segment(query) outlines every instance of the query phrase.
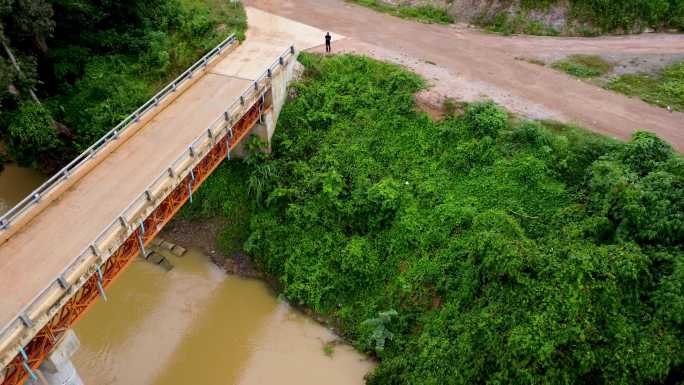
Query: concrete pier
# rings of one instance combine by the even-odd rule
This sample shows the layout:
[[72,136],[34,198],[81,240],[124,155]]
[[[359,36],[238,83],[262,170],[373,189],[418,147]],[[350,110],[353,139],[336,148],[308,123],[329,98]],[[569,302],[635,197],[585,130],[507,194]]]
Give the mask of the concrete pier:
[[29,380],[26,384],[33,385],[84,385],[76,369],[71,361],[71,357],[80,348],[80,343],[73,330],[68,330],[64,335],[62,340],[35,373],[37,378],[37,381]]

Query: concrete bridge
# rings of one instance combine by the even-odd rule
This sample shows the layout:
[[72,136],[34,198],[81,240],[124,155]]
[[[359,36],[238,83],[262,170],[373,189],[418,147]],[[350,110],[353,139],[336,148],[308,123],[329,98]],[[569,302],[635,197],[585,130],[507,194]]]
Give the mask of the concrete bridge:
[[249,135],[256,134],[269,142],[293,72],[297,50],[316,46],[324,36],[321,31],[255,10],[248,10],[250,26],[246,42],[241,45],[233,36],[226,39],[86,151],[0,219],[0,381],[3,385],[20,384],[26,381],[51,384],[80,383],[68,356],[78,344],[70,329],[98,298],[106,299],[106,289],[147,245],[220,163],[229,156]]

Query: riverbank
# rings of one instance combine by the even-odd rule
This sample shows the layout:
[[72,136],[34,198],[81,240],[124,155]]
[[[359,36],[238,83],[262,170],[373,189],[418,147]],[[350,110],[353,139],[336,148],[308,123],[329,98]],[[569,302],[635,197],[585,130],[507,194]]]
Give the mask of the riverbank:
[[[108,302],[98,301],[76,326],[75,331],[81,341],[81,349],[73,359],[86,384],[130,385],[233,384],[239,385],[276,384],[318,385],[322,383],[340,385],[362,385],[365,374],[375,365],[346,345],[338,343],[335,335],[279,300],[271,289],[261,281],[230,276],[212,264],[199,249],[190,248],[181,258],[172,253],[164,253],[174,267],[171,271],[139,259],[107,290]],[[330,355],[325,351],[327,345],[335,345]]]
[[[304,54],[300,59],[306,67],[305,80],[291,86],[292,99],[283,107],[271,154],[255,153],[244,161],[224,162],[194,195],[194,203],[183,208],[181,217],[190,221],[223,216],[230,225],[219,233],[219,242],[232,250],[242,244],[260,271],[276,280],[288,302],[311,309],[339,327],[342,336],[361,351],[380,357],[380,365],[369,377],[368,384],[514,381],[549,382],[582,382],[590,372],[593,383],[615,383],[613,373],[625,373],[619,384],[662,383],[677,375],[684,353],[677,341],[683,338],[674,306],[682,298],[679,286],[671,286],[682,272],[680,223],[682,187],[681,158],[664,142],[649,133],[639,133],[627,144],[565,125],[514,118],[491,102],[465,105],[463,111],[434,121],[416,108],[414,94],[425,86],[424,81],[400,68],[363,57],[346,55],[324,57]],[[656,338],[642,330],[660,330],[663,334]],[[628,361],[619,357],[621,351],[633,351]]]

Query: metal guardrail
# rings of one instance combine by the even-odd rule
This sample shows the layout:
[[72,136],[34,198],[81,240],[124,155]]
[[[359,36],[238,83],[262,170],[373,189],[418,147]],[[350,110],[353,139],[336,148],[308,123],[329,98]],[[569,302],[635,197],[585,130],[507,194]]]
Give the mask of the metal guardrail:
[[199,70],[204,68],[215,58],[221,54],[223,50],[237,42],[235,35],[230,35],[160,91],[92,145],[45,182],[25,198],[0,217],[0,232],[9,228],[13,221],[25,213],[41,201],[42,197],[54,190],[81,166],[94,156],[133,124],[147,113],[155,108],[169,95],[175,92],[177,88],[190,79]]
[[[157,205],[149,206],[153,202],[160,202],[189,174],[194,167],[219,139],[232,134],[232,127],[252,105],[252,100],[265,92],[265,87],[271,85],[270,80],[274,72],[281,66],[285,66],[287,59],[295,54],[295,46],[290,46],[261,75],[208,126],[206,130],[192,142],[186,150],[154,179],[143,192],[122,211],[58,276],[26,305],[22,309],[14,318],[0,329],[0,344],[12,334],[21,339],[20,331],[25,328],[30,328],[36,323],[47,323],[68,299],[67,293],[75,294],[95,272],[97,267],[102,266],[129,236],[139,227],[141,223]],[[53,297],[59,298],[48,306],[46,311],[45,299]],[[148,102],[130,116],[136,116],[140,111],[144,111]],[[200,68],[195,65],[178,78],[180,79],[193,69]],[[225,48],[224,43],[235,40],[232,36],[220,44]],[[199,61],[207,60],[209,54]],[[5,366],[0,361],[0,370]],[[164,95],[164,90],[157,95]],[[35,318],[30,316],[36,312]]]

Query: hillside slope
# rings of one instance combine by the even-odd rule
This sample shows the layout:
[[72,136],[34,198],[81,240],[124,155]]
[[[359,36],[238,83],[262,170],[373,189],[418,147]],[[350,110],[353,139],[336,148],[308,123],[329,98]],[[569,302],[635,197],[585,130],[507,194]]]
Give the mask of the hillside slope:
[[539,35],[595,35],[603,33],[635,33],[650,30],[684,30],[684,0],[618,0],[601,2],[589,0],[379,0],[397,6],[423,6],[428,5],[444,9],[458,20],[478,24],[494,31],[505,33],[525,33]]

